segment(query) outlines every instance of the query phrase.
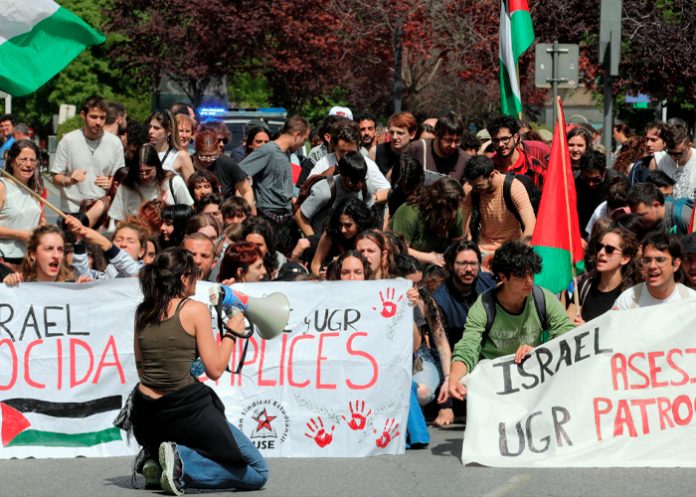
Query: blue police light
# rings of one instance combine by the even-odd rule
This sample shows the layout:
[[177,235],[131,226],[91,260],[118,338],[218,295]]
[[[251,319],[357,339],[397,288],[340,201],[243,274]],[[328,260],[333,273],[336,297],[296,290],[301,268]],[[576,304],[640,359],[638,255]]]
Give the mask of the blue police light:
[[226,112],[226,108],[224,107],[202,106],[198,109],[198,113],[202,118],[209,117],[214,117],[219,116]]

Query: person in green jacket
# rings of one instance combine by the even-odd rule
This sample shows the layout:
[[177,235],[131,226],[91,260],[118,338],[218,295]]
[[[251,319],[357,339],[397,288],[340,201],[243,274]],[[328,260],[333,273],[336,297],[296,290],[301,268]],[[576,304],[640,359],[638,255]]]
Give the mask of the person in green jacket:
[[495,308],[493,321],[486,333],[489,313],[485,307],[486,294],[480,295],[469,311],[462,337],[454,348],[449,384],[449,395],[461,401],[467,393],[461,379],[472,370],[481,358],[491,359],[515,353],[515,362],[520,363],[539,344],[556,337],[574,328],[561,304],[551,292],[534,286],[534,275],[541,271],[541,257],[529,246],[519,241],[509,241],[496,251],[491,262],[491,268],[499,283],[488,297],[491,306]]

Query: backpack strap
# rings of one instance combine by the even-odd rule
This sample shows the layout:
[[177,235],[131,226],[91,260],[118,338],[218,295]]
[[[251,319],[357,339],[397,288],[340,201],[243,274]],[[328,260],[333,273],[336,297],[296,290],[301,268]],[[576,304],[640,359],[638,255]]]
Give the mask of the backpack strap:
[[480,229],[480,221],[481,217],[480,212],[480,193],[472,191],[470,193],[472,209],[470,216],[469,225],[469,232],[471,237],[471,241],[477,243],[478,241]]
[[177,200],[174,191],[173,182],[175,174],[171,174],[169,177],[169,181],[168,182],[169,188],[172,198],[174,204],[177,204]]
[[540,335],[540,341],[543,343],[548,340],[548,335],[547,330],[549,326],[546,308],[546,297],[542,288],[537,285],[533,285],[532,295],[536,311],[542,327]]
[[496,287],[494,287],[481,294],[481,299],[486,315],[486,323],[481,340],[481,347],[482,349],[488,339],[496,314],[496,306],[495,297]]
[[426,164],[427,166],[427,143],[424,139],[420,139],[423,148],[422,159],[422,164],[423,170],[427,169]]
[[515,179],[515,174],[506,174],[504,179],[503,190],[503,196],[505,204],[507,208],[515,217],[521,226],[524,226],[520,215],[512,199],[511,190],[512,184]]
[[335,180],[333,175],[328,175],[330,176],[326,176],[326,180],[329,187],[330,193],[330,199],[329,208],[333,210],[333,205],[335,201],[337,194],[336,189],[336,185]]

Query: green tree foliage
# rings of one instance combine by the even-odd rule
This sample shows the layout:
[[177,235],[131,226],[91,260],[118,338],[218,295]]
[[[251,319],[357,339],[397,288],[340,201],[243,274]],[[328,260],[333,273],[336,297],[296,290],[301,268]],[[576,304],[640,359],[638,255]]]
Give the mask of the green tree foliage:
[[149,112],[150,104],[147,89],[137,83],[133,76],[115,65],[113,60],[108,54],[111,45],[118,39],[117,35],[112,34],[105,30],[106,19],[103,14],[104,9],[110,4],[112,0],[58,0],[60,5],[76,14],[89,24],[107,35],[106,43],[86,49],[62,71],[31,96],[13,98],[13,111],[23,121],[38,129],[43,134],[52,133],[52,116],[58,113],[60,104],[69,104],[76,105],[78,112],[83,101],[92,94],[100,94],[108,99],[119,101],[125,105],[132,119],[144,119]]

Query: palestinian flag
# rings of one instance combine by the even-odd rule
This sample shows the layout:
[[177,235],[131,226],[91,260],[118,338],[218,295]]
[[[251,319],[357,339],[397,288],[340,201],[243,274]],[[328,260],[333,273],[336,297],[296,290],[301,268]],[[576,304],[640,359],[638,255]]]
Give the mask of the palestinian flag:
[[13,2],[2,2],[0,13],[0,89],[14,96],[21,96],[34,92],[64,68],[88,46],[99,44],[105,42],[105,37],[71,12],[61,7],[52,0],[18,0]]
[[501,104],[501,114],[517,117],[522,113],[522,104],[518,71],[518,61],[521,56],[534,42],[534,33],[527,0],[501,0],[501,6],[499,36],[499,54],[500,68],[499,72]]
[[54,402],[25,398],[8,399],[0,401],[0,441],[3,447],[32,446],[57,447],[88,447],[114,441],[121,441],[120,429],[113,426],[112,422],[121,407],[122,396],[117,395],[84,402]]
[[542,258],[542,272],[535,277],[535,283],[555,293],[565,290],[574,276],[573,265],[583,259],[583,252],[577,210],[577,197],[565,130],[564,116],[560,98],[558,98],[557,106],[558,116],[554,132],[549,160],[535,228],[531,242],[534,249]]

